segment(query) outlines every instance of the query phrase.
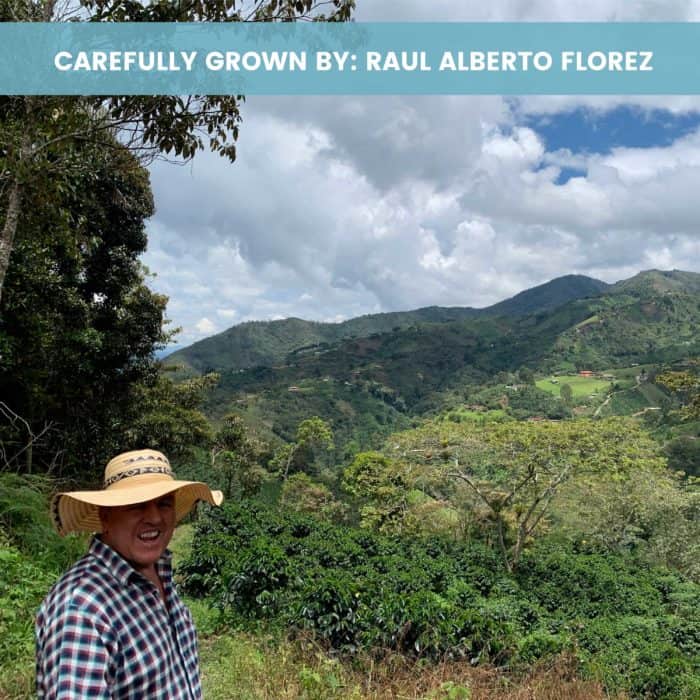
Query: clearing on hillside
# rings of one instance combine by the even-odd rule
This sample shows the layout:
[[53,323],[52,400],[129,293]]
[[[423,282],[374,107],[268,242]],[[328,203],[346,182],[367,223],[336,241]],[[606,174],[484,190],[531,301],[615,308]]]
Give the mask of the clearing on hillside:
[[611,387],[611,380],[598,377],[586,377],[578,375],[561,375],[549,377],[536,381],[536,386],[540,389],[546,391],[555,396],[560,396],[561,386],[567,384],[571,387],[574,398],[580,398],[588,396],[595,393],[607,392]]

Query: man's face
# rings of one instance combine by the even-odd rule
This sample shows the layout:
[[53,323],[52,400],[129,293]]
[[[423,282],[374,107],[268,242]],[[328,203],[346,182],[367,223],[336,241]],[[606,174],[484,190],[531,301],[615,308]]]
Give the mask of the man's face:
[[175,526],[175,494],[169,494],[160,498],[134,505],[105,508],[101,509],[100,516],[102,523],[102,541],[134,565],[137,570],[150,568],[160,557],[170,542]]

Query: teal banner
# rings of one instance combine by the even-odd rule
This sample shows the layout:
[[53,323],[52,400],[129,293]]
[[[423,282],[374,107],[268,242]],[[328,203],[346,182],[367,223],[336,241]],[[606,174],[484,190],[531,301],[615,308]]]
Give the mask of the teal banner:
[[4,23],[0,25],[0,94],[516,94],[700,94],[700,23],[366,23],[333,24],[175,23]]

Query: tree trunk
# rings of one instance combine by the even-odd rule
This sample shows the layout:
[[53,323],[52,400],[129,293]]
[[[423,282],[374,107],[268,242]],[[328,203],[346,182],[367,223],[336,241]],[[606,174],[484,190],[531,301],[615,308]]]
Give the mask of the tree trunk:
[[513,565],[509,556],[505,542],[504,527],[504,522],[500,512],[497,513],[498,521],[498,535],[499,545],[503,558],[504,563],[508,572],[513,573]]
[[2,299],[2,292],[16,233],[21,206],[22,190],[22,186],[16,174],[10,190],[8,201],[6,217],[2,232],[0,235],[0,303]]
[[286,482],[291,464],[293,460],[295,454],[294,449],[291,449],[286,461],[284,470],[282,478],[283,482]]
[[[21,211],[23,191],[23,179],[22,172],[27,167],[32,156],[32,143],[28,126],[31,121],[34,104],[34,98],[28,95],[24,100],[24,108],[28,118],[28,122],[20,140],[19,159],[15,166],[8,198],[6,216],[2,231],[0,235],[0,304],[2,300],[2,293],[16,234]],[[53,7],[52,1],[49,4]]]

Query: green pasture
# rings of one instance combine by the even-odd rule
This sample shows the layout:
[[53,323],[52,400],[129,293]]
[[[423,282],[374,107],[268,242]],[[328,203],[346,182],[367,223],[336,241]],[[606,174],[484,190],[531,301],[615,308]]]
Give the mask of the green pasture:
[[567,384],[571,386],[574,398],[579,398],[588,396],[594,393],[598,393],[607,392],[610,388],[611,381],[595,377],[584,377],[577,375],[561,375],[559,376],[552,376],[536,381],[536,386],[540,389],[546,391],[555,396],[560,396],[560,390],[562,385]]

